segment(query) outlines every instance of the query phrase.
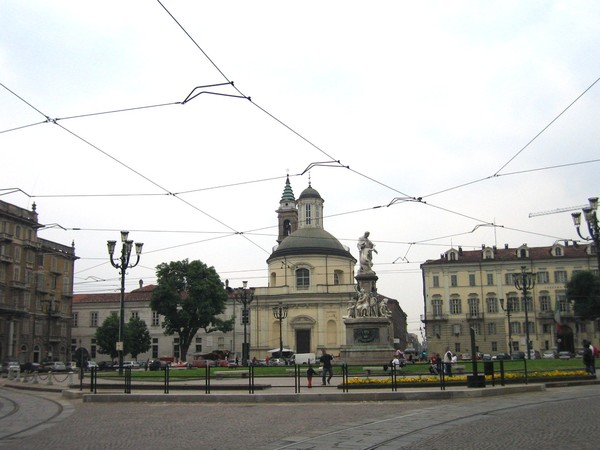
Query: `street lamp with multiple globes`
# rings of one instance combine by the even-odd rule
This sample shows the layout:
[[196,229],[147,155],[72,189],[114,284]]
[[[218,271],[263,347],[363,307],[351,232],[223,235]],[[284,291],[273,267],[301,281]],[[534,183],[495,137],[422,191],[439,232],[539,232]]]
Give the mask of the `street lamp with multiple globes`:
[[525,312],[526,345],[527,353],[527,359],[531,359],[530,330],[528,316],[529,305],[528,298],[528,291],[531,291],[535,285],[535,274],[526,270],[526,266],[521,266],[521,273],[514,274],[513,278],[515,287],[522,292]]
[[512,303],[511,298],[507,298],[506,309],[504,306],[504,299],[502,298],[500,299],[499,299],[502,310],[506,312],[507,316],[508,324],[508,335],[509,344],[508,346],[509,354],[512,358],[512,338],[511,319]]
[[110,257],[110,261],[113,267],[119,269],[121,277],[120,302],[120,311],[119,332],[117,345],[117,349],[119,353],[119,375],[123,375],[124,327],[124,309],[126,269],[135,267],[139,262],[142,251],[143,243],[135,243],[136,257],[136,262],[130,265],[130,258],[134,243],[133,240],[128,240],[129,231],[121,231],[121,239],[122,243],[121,256],[116,263],[114,259],[114,254],[116,245],[116,241],[112,240],[107,241],[108,252]]
[[253,300],[254,295],[253,290],[247,288],[248,281],[243,281],[243,288],[239,288],[236,290],[235,301],[241,303],[243,307],[242,312],[243,334],[242,357],[242,363],[245,367],[249,359],[249,344],[247,341],[247,326],[249,322],[249,311],[248,306]]
[[584,237],[580,231],[581,221],[581,212],[572,213],[572,218],[578,234],[583,240],[592,241],[595,247],[598,265],[598,269],[600,270],[600,228],[597,215],[598,203],[598,197],[593,197],[588,199],[590,206],[582,209],[588,227],[589,237]]
[[288,305],[284,306],[280,301],[277,306],[273,307],[273,315],[275,319],[279,321],[279,330],[280,344],[279,348],[280,350],[279,354],[279,358],[283,358],[283,350],[282,327],[282,321],[287,318],[288,310]]

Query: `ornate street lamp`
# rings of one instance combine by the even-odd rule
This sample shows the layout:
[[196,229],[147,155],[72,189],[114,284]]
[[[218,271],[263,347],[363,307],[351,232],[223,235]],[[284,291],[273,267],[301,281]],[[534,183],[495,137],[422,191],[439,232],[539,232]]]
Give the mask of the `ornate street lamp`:
[[504,306],[504,299],[502,298],[500,299],[499,299],[502,310],[506,312],[507,316],[508,324],[508,335],[509,343],[508,347],[509,353],[512,359],[512,338],[511,319],[512,303],[510,298],[507,298],[506,309]]
[[282,302],[279,302],[277,307],[273,307],[273,315],[275,319],[279,321],[279,327],[280,347],[279,357],[283,359],[283,351],[282,328],[282,321],[287,318],[288,310],[288,306],[283,306]]
[[527,359],[531,359],[531,354],[530,335],[528,315],[528,291],[531,291],[535,285],[535,274],[531,272],[526,271],[526,266],[521,266],[521,273],[513,274],[514,285],[518,290],[522,291],[525,313]]
[[598,270],[600,270],[600,228],[597,215],[598,203],[598,197],[593,197],[588,199],[590,206],[582,209],[587,225],[589,234],[588,238],[583,236],[580,229],[581,223],[581,212],[572,213],[572,218],[578,234],[583,240],[592,241],[594,244],[596,252],[598,266]]
[[124,329],[124,311],[125,285],[126,269],[135,267],[139,262],[142,251],[143,243],[135,243],[136,257],[136,262],[130,265],[130,258],[134,243],[133,240],[128,240],[129,231],[121,231],[121,239],[122,243],[121,256],[118,263],[114,261],[114,254],[116,245],[116,241],[112,240],[107,241],[108,252],[110,257],[110,261],[113,267],[119,269],[121,277],[120,315],[119,330],[117,349],[119,353],[119,375],[123,374]]
[[237,302],[241,303],[243,307],[242,312],[243,334],[242,357],[242,363],[245,367],[249,359],[249,344],[247,341],[247,326],[249,322],[249,311],[248,306],[253,300],[253,290],[247,288],[248,281],[243,281],[243,288],[236,289],[236,294],[234,298]]

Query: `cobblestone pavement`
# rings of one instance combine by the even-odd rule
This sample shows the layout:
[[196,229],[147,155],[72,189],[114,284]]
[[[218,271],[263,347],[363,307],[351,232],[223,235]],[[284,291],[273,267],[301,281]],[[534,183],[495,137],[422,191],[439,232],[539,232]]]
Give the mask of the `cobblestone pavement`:
[[[217,449],[401,449],[480,449],[599,448],[595,441],[599,431],[600,391],[597,385],[547,389],[542,392],[448,400],[314,403],[300,404],[182,403],[96,403],[71,400],[73,414],[64,413],[41,432],[34,428],[28,433],[0,441],[3,449],[76,448],[152,448],[163,447]],[[45,418],[32,415],[44,411],[47,418],[56,413],[56,394],[42,393],[23,393],[1,388],[0,430],[4,432],[10,406],[4,397],[19,396],[23,427],[31,426]]]

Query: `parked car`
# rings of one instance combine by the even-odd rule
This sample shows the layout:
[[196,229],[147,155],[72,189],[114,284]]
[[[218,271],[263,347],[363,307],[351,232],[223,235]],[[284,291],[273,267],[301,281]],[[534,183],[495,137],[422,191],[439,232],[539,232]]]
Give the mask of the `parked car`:
[[227,367],[232,368],[237,368],[238,366],[238,361],[237,363],[235,359],[229,359],[228,362]]
[[97,363],[94,361],[87,361],[87,369],[97,368],[99,367]]
[[150,360],[148,364],[148,370],[152,371],[165,370],[168,364],[167,362],[159,360]]
[[504,352],[505,353],[499,353],[493,357],[493,359],[500,360],[508,360],[510,359],[510,355],[509,354]]
[[287,365],[286,361],[282,358],[271,358],[269,361],[269,366],[283,366]]
[[463,360],[471,360],[471,355],[468,353],[463,353],[460,359]]
[[256,366],[267,366],[267,363],[265,359],[254,359],[248,363],[251,365]]
[[43,370],[46,371],[59,372],[63,372],[67,371],[66,363],[58,361],[54,361],[52,362],[47,362],[43,363]]
[[486,361],[492,360],[492,358],[491,354],[485,353],[482,356],[482,360],[488,360]]
[[3,373],[9,373],[10,370],[20,369],[20,365],[18,361],[16,359],[12,359],[8,358],[3,361],[2,364],[0,371]]
[[215,362],[212,360],[201,359],[199,360],[194,360],[188,361],[188,366],[191,367],[201,368],[214,366]]
[[544,359],[555,359],[557,356],[556,352],[552,350],[548,350],[543,352],[542,357]]
[[111,370],[115,365],[116,364],[112,361],[101,361],[97,363],[98,365],[98,369],[101,371],[107,370]]
[[21,364],[20,368],[22,372],[26,372],[30,373],[34,372],[39,371],[42,369],[42,365],[38,363],[31,362],[27,362],[23,364]]
[[561,359],[571,359],[572,355],[571,352],[567,351],[561,351],[560,353],[559,351],[558,358]]
[[125,368],[129,368],[136,369],[140,367],[139,363],[136,361],[123,361],[123,367]]
[[512,355],[512,359],[514,360],[518,360],[525,359],[525,353],[521,351],[513,351]]

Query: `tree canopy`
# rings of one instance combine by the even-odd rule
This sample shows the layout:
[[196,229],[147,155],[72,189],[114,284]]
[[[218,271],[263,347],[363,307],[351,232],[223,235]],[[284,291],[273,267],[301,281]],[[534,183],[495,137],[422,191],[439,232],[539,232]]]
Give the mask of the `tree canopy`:
[[574,312],[584,320],[593,320],[600,317],[600,278],[596,275],[589,271],[576,272],[567,284],[567,298],[574,301]]
[[110,314],[96,330],[95,336],[98,348],[98,353],[110,355],[111,359],[117,358],[118,354],[116,346],[119,333],[119,316],[115,314]]
[[137,360],[137,356],[148,351],[151,347],[151,337],[146,322],[138,317],[131,317],[125,328],[125,348],[132,357]]
[[[139,318],[132,318],[125,324],[123,337],[124,343],[124,355],[131,354],[133,358],[137,358],[138,355],[149,350],[151,346],[151,339],[149,331],[145,322]],[[95,335],[98,347],[98,353],[110,355],[112,359],[118,357],[118,352],[116,348],[119,332],[119,314],[110,314],[104,321],[101,326],[97,328]]]
[[233,330],[234,319],[224,320],[219,317],[225,310],[228,296],[225,288],[214,268],[209,266],[198,260],[190,261],[186,260],[160,264],[157,268],[157,286],[153,292],[151,300],[151,308],[165,317],[162,325],[167,335],[177,334],[179,338],[182,359],[186,360],[187,352],[198,330],[203,328],[207,333],[218,330],[225,332]]

